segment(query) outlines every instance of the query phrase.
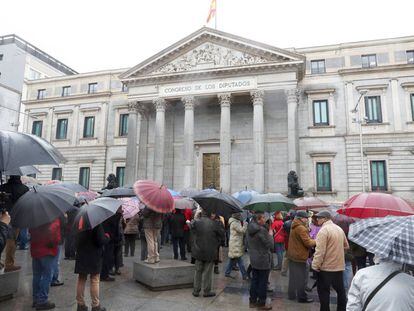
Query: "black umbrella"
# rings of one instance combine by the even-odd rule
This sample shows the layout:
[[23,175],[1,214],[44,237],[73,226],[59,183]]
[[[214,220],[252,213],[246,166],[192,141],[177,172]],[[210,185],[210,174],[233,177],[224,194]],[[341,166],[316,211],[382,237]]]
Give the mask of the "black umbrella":
[[28,166],[23,166],[13,169],[9,170],[4,172],[4,175],[8,176],[12,175],[19,176],[23,176],[33,174],[41,174],[41,173],[38,169],[31,165],[26,165]]
[[11,212],[12,225],[21,228],[35,228],[51,222],[57,218],[62,216],[67,212],[75,208],[74,205],[76,198],[72,191],[62,188],[55,188],[44,186],[34,186],[33,189],[27,192],[18,199]]
[[119,188],[109,189],[105,189],[102,194],[101,197],[121,198],[124,197],[132,197],[137,196],[132,188],[124,187],[117,187]]
[[225,218],[229,218],[233,213],[237,213],[242,212],[242,207],[243,207],[242,203],[230,195],[223,193],[215,191],[209,191],[203,190],[200,194],[192,198],[197,202],[198,202],[202,209],[208,213],[214,213],[218,215],[224,216]]
[[124,201],[106,197],[104,198],[99,198],[90,202],[82,206],[79,210],[74,222],[75,229],[78,231],[90,230],[103,222],[107,219],[115,214],[120,207]]
[[45,140],[34,135],[22,133],[0,130],[0,172],[18,168],[22,166],[37,164],[46,164],[57,165],[65,160],[61,153]]
[[71,182],[58,182],[60,183],[56,183],[48,185],[48,187],[62,187],[70,190],[74,192],[86,192],[89,190],[77,183]]

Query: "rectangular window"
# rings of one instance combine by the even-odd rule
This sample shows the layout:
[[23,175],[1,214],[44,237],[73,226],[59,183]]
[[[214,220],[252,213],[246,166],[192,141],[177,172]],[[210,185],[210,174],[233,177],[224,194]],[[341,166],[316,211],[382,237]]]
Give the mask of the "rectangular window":
[[41,137],[42,135],[42,131],[43,121],[33,121],[32,128],[32,134],[37,135],[35,136]]
[[410,64],[414,64],[414,50],[409,50],[411,51],[406,51],[407,59],[407,63]]
[[371,177],[371,190],[374,191],[385,191],[387,190],[387,186],[386,165],[386,161],[382,160],[380,161],[370,161]]
[[97,91],[97,85],[99,84],[95,83],[89,83],[88,86],[88,94],[96,93]]
[[128,92],[128,86],[124,83],[122,83],[122,92]]
[[369,68],[376,67],[377,65],[376,54],[370,54],[368,55],[363,55],[361,56],[362,62],[362,68]]
[[329,120],[328,101],[326,100],[316,100],[314,101],[313,102],[313,115],[314,125],[317,126],[329,125]]
[[3,54],[0,54],[0,61],[2,61],[4,56]]
[[42,78],[41,77],[41,73],[36,70],[35,70],[31,68],[29,70],[29,75],[28,79],[30,80],[34,80]]
[[332,191],[331,182],[331,166],[330,162],[319,162],[317,163],[316,164],[316,173],[317,187],[317,191]]
[[411,108],[412,117],[412,121],[414,121],[414,93],[412,94],[410,94]]
[[62,87],[62,97],[69,96],[71,91],[71,86],[66,86]]
[[40,100],[40,99],[44,99],[46,94],[46,89],[38,89],[37,95],[37,99]]
[[116,176],[118,180],[119,186],[119,187],[123,187],[124,186],[125,172],[125,167],[117,167],[116,170]]
[[85,117],[84,122],[84,124],[83,137],[86,138],[94,137],[94,125],[95,117],[91,116],[89,117]]
[[120,114],[119,127],[119,136],[126,136],[128,133],[128,114]]
[[55,180],[60,180],[61,182],[62,178],[62,168],[53,168],[52,171],[52,178],[50,179]]
[[325,65],[325,60],[312,60],[311,63],[311,74],[322,74],[326,72]]
[[58,119],[57,122],[56,135],[56,139],[66,139],[67,137],[67,133],[68,119]]
[[382,123],[382,119],[381,102],[380,96],[366,96],[365,99],[365,114],[367,121],[367,123]]
[[90,168],[88,167],[82,167],[80,168],[79,177],[79,184],[83,186],[88,189],[89,189],[90,175]]

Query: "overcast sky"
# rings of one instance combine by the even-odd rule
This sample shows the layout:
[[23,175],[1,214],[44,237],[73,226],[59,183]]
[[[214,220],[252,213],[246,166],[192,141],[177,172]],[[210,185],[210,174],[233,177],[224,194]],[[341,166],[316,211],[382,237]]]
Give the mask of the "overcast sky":
[[[205,25],[211,0],[70,0],[2,0],[0,11],[0,34],[15,33],[23,38],[79,72],[129,67],[133,66]],[[401,36],[414,35],[413,13],[414,9],[414,0],[379,1],[375,0],[302,0],[298,1],[264,0],[217,0],[218,14],[218,29],[234,34],[282,48],[291,47],[302,47]]]

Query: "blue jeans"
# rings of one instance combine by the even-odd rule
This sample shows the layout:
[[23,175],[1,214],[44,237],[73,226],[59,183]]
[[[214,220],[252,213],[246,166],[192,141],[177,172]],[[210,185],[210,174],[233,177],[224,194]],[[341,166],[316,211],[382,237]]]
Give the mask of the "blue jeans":
[[33,282],[32,281],[33,293],[33,302],[37,304],[42,304],[48,302],[48,297],[49,289],[52,277],[53,270],[53,266],[57,256],[46,256],[41,258],[33,258],[32,260]]
[[282,268],[283,255],[284,251],[284,244],[282,243],[274,243],[275,251],[277,259],[277,264],[275,264],[275,268],[279,270]]
[[52,277],[52,283],[57,283],[59,278],[59,269],[60,261],[61,245],[58,245],[58,251],[56,257],[55,255],[55,260],[53,264]]
[[17,240],[17,241],[19,245],[19,249],[22,250],[26,249],[28,246],[29,236],[28,229],[20,229],[19,234]]
[[233,265],[236,263],[238,264],[239,268],[243,278],[247,277],[247,274],[242,257],[238,257],[240,258],[229,258],[225,272],[225,275],[229,276],[231,273]]
[[343,276],[345,292],[348,293],[348,291],[350,287],[353,276],[352,263],[351,261],[346,261],[345,264],[345,269],[343,272]]

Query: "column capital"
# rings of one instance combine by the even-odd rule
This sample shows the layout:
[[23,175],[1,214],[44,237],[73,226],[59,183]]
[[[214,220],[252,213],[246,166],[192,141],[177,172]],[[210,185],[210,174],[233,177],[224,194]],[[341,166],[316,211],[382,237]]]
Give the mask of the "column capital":
[[153,104],[157,112],[158,111],[165,111],[166,107],[166,100],[163,98],[157,98],[153,100]]
[[138,111],[138,102],[134,101],[130,101],[129,103],[128,101],[128,109],[129,113],[137,113]]
[[294,89],[289,89],[285,91],[286,95],[287,95],[287,99],[288,103],[298,103],[299,96],[300,94],[300,90],[296,88],[292,88]]
[[219,100],[219,104],[223,107],[230,107],[231,103],[231,93],[222,93],[217,95]]
[[254,90],[250,92],[250,94],[253,105],[263,105],[263,101],[264,91],[262,90]]
[[189,95],[181,98],[182,103],[183,102],[186,111],[187,110],[193,110],[196,103],[196,100],[194,96]]

